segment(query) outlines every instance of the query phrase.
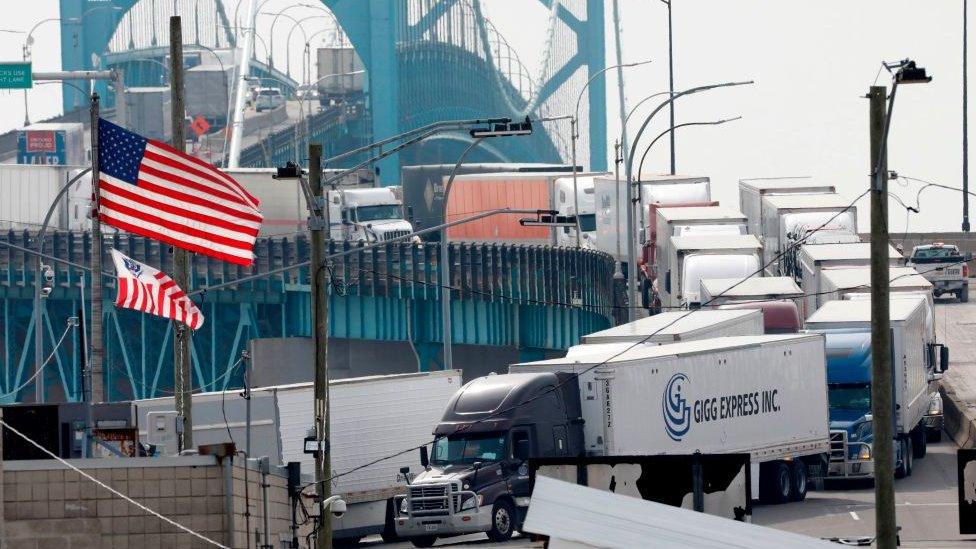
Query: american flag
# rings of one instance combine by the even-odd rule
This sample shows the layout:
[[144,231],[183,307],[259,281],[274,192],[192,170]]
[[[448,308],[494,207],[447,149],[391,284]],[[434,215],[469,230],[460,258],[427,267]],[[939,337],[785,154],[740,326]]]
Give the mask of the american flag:
[[251,265],[254,259],[253,248],[262,220],[258,201],[233,179],[207,163],[179,152],[164,143],[142,137],[100,118],[98,131],[99,151],[99,219],[106,224],[182,248],[236,264]]
[[115,302],[116,307],[128,308],[179,321],[195,331],[203,326],[204,318],[202,313],[170,277],[154,268],[132,259],[113,248],[111,251],[117,274],[117,294]]

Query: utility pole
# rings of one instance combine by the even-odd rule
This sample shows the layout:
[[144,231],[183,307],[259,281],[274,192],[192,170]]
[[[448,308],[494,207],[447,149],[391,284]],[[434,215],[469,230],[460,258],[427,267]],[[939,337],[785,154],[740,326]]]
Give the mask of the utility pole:
[[[90,370],[90,403],[104,402],[105,398],[103,380],[103,360],[104,354],[102,321],[103,292],[102,261],[102,239],[100,227],[99,212],[100,193],[99,186],[99,144],[98,140],[99,124],[99,96],[94,92],[91,97],[91,121],[90,125],[91,141],[93,199],[92,210],[91,255],[92,282],[91,354],[89,366]],[[89,423],[87,435],[91,438],[93,425]]]
[[331,469],[329,439],[329,398],[327,353],[328,337],[328,293],[324,262],[326,242],[326,231],[330,230],[326,214],[328,210],[323,191],[321,162],[323,145],[314,143],[309,145],[309,176],[310,198],[315,201],[307,205],[310,213],[309,223],[311,247],[310,254],[310,268],[314,353],[314,415],[317,450],[315,454],[315,478],[319,503],[319,530],[316,537],[318,549],[332,549],[332,533],[331,516],[326,512],[324,501],[331,496]]
[[962,108],[963,116],[963,129],[962,144],[963,148],[962,187],[963,211],[962,232],[970,232],[969,210],[968,175],[968,61],[968,0],[963,0],[963,47],[962,54],[963,104]]
[[875,504],[877,547],[885,549],[896,547],[896,518],[894,496],[894,470],[892,367],[889,298],[889,282],[887,184],[888,179],[885,139],[887,86],[872,86],[869,92],[870,108],[871,218],[871,306],[872,376],[871,393],[874,436],[873,457],[875,472]]
[[[173,320],[174,340],[174,387],[178,426],[180,432],[179,441],[179,451],[193,449],[192,424],[192,409],[191,390],[192,386],[191,367],[191,354],[192,332],[184,323]],[[183,61],[181,19],[178,15],[170,18],[170,69],[172,145],[178,152],[185,152],[184,119],[185,108],[184,104]],[[176,285],[186,291],[190,289],[189,252],[179,247],[173,247],[173,278]]]

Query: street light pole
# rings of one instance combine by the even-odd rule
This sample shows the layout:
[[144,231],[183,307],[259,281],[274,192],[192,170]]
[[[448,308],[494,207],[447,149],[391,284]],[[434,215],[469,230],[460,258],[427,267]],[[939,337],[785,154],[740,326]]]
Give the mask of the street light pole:
[[[897,68],[893,78],[892,90],[886,107],[885,103],[887,87],[883,86],[871,86],[868,96],[870,101],[871,173],[871,381],[872,426],[874,431],[873,458],[875,470],[875,499],[876,543],[879,548],[894,549],[897,544],[897,534],[893,479],[895,456],[894,446],[893,387],[890,316],[889,242],[887,200],[887,144],[896,92],[900,84],[929,82],[931,78],[912,61],[907,60],[884,66],[889,70]],[[908,460],[911,450],[910,439],[899,441],[903,460]]]
[[[447,226],[441,231],[439,270],[440,269],[443,356],[443,370],[453,370],[452,344],[451,299],[450,257]],[[442,202],[444,210],[444,221],[448,222],[447,213],[449,194],[458,170],[469,153],[482,142],[485,138],[475,138],[461,154],[453,168],[445,188]]]
[[705,122],[691,122],[674,125],[663,131],[654,138],[643,153],[639,165],[638,173],[642,173],[643,164],[649,152],[655,143],[664,136],[669,134],[673,135],[677,129],[684,127],[695,126],[708,126],[721,125],[725,123],[738,120],[743,117],[740,116],[732,118]]
[[577,165],[576,144],[579,134],[579,108],[583,95],[590,84],[597,78],[612,69],[620,69],[647,64],[653,60],[647,60],[643,61],[616,65],[606,67],[590,77],[580,90],[575,106],[573,118],[571,120],[571,145],[574,201],[574,212],[576,216],[575,226],[576,240],[576,247],[581,247],[581,229],[579,219],[578,183],[577,179],[578,173]]
[[629,321],[633,321],[635,316],[635,307],[638,291],[636,280],[637,273],[635,240],[637,235],[635,229],[635,211],[634,185],[639,185],[641,174],[637,174],[637,180],[635,181],[632,169],[637,146],[644,131],[655,115],[666,106],[683,96],[718,88],[752,84],[754,81],[741,81],[699,86],[675,93],[671,93],[669,98],[658,105],[645,119],[635,137],[626,158],[625,167],[627,186],[626,199],[627,213],[627,246],[628,268],[627,277],[629,306],[627,310]]
[[[673,53],[672,13],[672,0],[660,0],[667,6],[668,16],[668,48],[669,70],[669,91],[672,96],[674,93],[674,76]],[[670,102],[669,107],[670,127],[672,130],[670,133],[670,175],[676,174],[675,149],[675,134],[673,130],[675,128],[674,102]]]
[[968,49],[968,0],[963,0],[963,46],[962,55],[963,105],[962,109],[963,115],[963,137],[962,141],[963,151],[962,185],[963,193],[963,209],[962,232],[970,232],[969,210],[968,175],[968,65],[967,61]]

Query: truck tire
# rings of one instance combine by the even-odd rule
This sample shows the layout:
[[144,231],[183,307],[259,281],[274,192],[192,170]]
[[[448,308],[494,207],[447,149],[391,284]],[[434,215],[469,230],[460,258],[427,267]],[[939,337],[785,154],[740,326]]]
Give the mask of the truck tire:
[[791,501],[803,501],[808,493],[809,474],[808,467],[804,461],[798,459],[793,461],[791,471],[792,492],[791,497]]
[[437,536],[422,536],[410,538],[410,542],[416,547],[420,548],[424,548],[433,546],[437,539]]
[[911,436],[905,438],[905,442],[907,446],[906,453],[907,459],[907,463],[906,470],[907,476],[912,476],[913,472],[914,458],[914,447],[913,442]]
[[924,425],[919,426],[912,433],[913,459],[921,459],[925,457],[927,453],[927,431]]
[[486,534],[492,542],[503,542],[508,540],[512,537],[516,524],[516,516],[514,507],[508,500],[502,499],[495,502],[492,509],[492,527]]
[[902,479],[911,475],[912,461],[912,452],[911,437],[906,437],[898,440],[898,446],[901,457],[900,462],[896,465],[895,472],[895,479]]
[[958,294],[958,298],[960,302],[965,303],[969,302],[969,289],[968,280],[966,280],[964,285]]
[[935,431],[927,432],[927,442],[932,442],[937,443],[942,441],[942,429]]
[[760,499],[763,503],[772,504],[778,504],[790,501],[793,491],[793,479],[789,465],[782,461],[770,462],[760,466]]

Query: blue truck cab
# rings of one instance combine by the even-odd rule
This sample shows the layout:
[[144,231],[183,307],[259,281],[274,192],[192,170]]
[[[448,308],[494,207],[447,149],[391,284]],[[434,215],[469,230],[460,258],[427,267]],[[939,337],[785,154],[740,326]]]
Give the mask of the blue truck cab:
[[872,448],[873,436],[871,413],[871,335],[869,331],[859,330],[835,330],[825,332],[825,343],[827,359],[828,412],[831,446],[828,476],[849,478],[872,478],[874,473]]

